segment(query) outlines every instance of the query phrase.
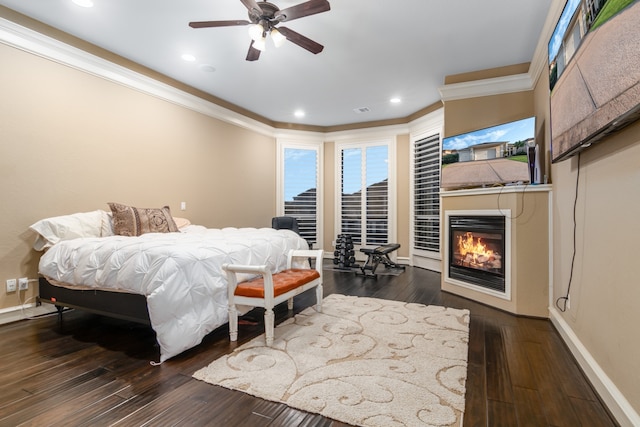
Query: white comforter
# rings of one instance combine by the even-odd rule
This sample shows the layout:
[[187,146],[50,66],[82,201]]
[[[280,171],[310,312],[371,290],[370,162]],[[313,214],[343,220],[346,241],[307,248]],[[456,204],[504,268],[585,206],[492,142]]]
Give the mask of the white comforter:
[[70,285],[136,293],[146,296],[150,319],[161,349],[160,362],[164,361],[200,343],[204,336],[227,321],[227,280],[222,268],[223,263],[256,264],[269,264],[274,272],[286,267],[286,255],[290,249],[308,249],[307,243],[294,232],[287,230],[244,228],[207,229],[200,226],[189,226],[180,233],[146,234],[139,237],[116,236],[97,238],[80,238],[57,243],[42,256],[39,265],[39,272],[47,278]]

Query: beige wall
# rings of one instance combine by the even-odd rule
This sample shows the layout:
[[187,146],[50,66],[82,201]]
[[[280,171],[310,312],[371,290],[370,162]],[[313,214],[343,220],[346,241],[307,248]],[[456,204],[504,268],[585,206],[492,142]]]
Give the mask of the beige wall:
[[[637,238],[640,234],[640,198],[636,196],[640,187],[640,121],[611,136],[581,153],[576,212],[576,254],[570,293],[570,307],[564,312],[556,311],[636,412],[640,412],[640,388],[638,384],[640,368],[640,341],[636,340],[640,314],[636,304],[640,299],[640,287],[636,270]],[[570,276],[573,251],[573,217],[578,165],[577,156],[551,166],[549,149],[546,149],[546,162],[553,185],[553,231],[553,303],[566,294]],[[538,125],[544,121],[545,140],[550,141],[549,118],[549,88],[547,76],[543,72],[535,88],[534,102]]]
[[[590,148],[581,154],[576,213],[577,230],[575,262],[570,295],[570,309],[560,314],[583,345],[636,411],[640,413],[640,390],[638,373],[640,369],[640,342],[638,338],[640,287],[637,269],[637,242],[640,235],[640,198],[638,194],[640,186],[640,121]],[[571,261],[573,250],[573,207],[578,175],[578,157],[552,165],[554,195],[553,202],[554,301],[566,293],[571,273]]]
[[448,101],[444,102],[445,114],[444,137],[448,137],[459,134],[530,117],[534,115],[533,91],[525,91],[506,94],[486,96],[457,100]]
[[[193,222],[211,227],[234,226],[270,226],[270,219],[275,213],[276,148],[275,139],[231,125],[91,75],[0,44],[0,174],[0,309],[14,306],[36,294],[33,284],[27,292],[5,293],[5,279],[22,277],[36,278],[39,254],[31,249],[34,237],[27,226],[45,217],[108,208],[106,203],[112,201],[144,207],[170,205],[173,215],[187,217]],[[179,211],[181,201],[187,202],[187,211]]]

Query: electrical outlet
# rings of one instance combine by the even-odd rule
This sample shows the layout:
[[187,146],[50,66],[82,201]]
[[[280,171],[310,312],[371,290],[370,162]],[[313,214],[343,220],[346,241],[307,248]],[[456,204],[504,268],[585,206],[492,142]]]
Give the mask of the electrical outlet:
[[21,290],[27,290],[28,288],[28,278],[19,278],[18,281],[18,289]]
[[15,292],[17,287],[17,283],[16,279],[10,279],[6,280],[6,288],[7,292]]
[[571,297],[567,296],[567,301],[565,302],[567,302],[566,306],[567,310],[570,310],[571,306],[570,308],[570,298]]

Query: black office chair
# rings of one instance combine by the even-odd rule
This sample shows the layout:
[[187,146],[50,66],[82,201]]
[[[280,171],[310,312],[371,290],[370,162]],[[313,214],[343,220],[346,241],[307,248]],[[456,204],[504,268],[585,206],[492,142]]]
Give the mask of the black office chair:
[[[272,228],[277,229],[286,229],[294,231],[296,234],[300,235],[300,232],[297,220],[295,217],[285,216],[281,216],[277,217],[272,217]],[[305,239],[307,242],[309,249],[313,249],[312,243]],[[309,257],[309,263],[313,269],[313,260]]]
[[282,216],[277,217],[272,217],[272,228],[277,229],[288,229],[293,231],[297,234],[301,234],[300,233],[296,217]]

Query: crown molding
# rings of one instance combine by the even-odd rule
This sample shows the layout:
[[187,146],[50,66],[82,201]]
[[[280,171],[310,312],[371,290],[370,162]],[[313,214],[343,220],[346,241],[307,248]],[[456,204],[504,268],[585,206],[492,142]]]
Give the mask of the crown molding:
[[[286,135],[294,136],[323,137],[332,140],[350,139],[355,136],[376,135],[391,133],[410,133],[421,122],[421,118],[403,123],[369,127],[360,127],[348,130],[306,130],[285,129],[269,125],[152,78],[20,25],[4,18],[0,18],[0,43],[7,45],[78,70],[97,76],[222,121],[265,135],[277,138]],[[531,64],[527,73],[446,85],[439,88],[442,101],[447,101],[533,90],[538,79],[547,66],[547,43],[566,0],[553,0],[537,45]]]
[[4,18],[0,18],[0,43],[10,46],[60,64],[79,70],[172,103],[228,123],[269,136],[274,136],[274,128],[270,126],[248,117],[144,75],[32,30],[17,24]]
[[516,92],[527,91],[533,89],[533,82],[529,73],[523,73],[514,75],[450,84],[439,87],[440,94],[443,101],[448,101],[464,99],[485,96],[497,95]]
[[485,96],[497,95],[532,90],[534,89],[540,76],[548,68],[548,43],[557,22],[567,0],[552,0],[551,4],[527,73],[513,75],[444,85],[439,88],[442,101],[450,101]]

